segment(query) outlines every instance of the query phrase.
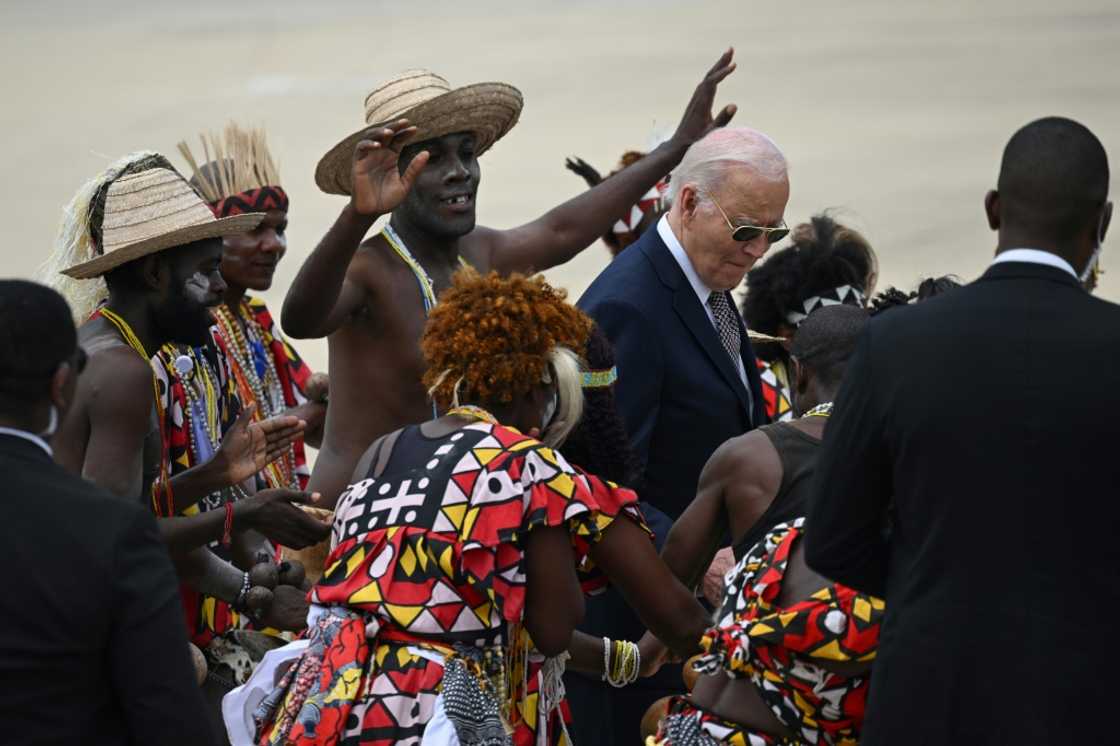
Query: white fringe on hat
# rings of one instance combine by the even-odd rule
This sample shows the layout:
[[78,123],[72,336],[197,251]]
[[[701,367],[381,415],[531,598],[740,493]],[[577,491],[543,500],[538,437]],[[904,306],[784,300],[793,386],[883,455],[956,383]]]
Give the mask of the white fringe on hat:
[[94,259],[99,255],[92,239],[89,220],[92,200],[101,187],[107,182],[116,179],[119,174],[134,163],[160,154],[149,150],[130,153],[109,165],[105,170],[82,185],[72,199],[63,209],[63,215],[51,254],[38,271],[39,280],[59,292],[69,303],[76,324],[84,323],[97,307],[108,298],[108,290],[103,277],[80,280],[61,274],[66,268]]

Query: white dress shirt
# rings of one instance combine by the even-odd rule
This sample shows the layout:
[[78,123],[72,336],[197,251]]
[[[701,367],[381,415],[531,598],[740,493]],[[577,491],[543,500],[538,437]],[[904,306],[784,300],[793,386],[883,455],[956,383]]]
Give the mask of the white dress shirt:
[[44,439],[37,435],[27,431],[6,427],[0,427],[0,435],[7,435],[12,436],[26,440],[34,444],[47,453],[47,455],[53,459],[53,451]]
[[[696,272],[683,246],[675,235],[668,221],[668,217],[665,215],[658,221],[657,228],[659,235],[680,267],[698,299],[718,337],[719,333],[712,310],[708,304],[708,300],[713,291],[707,287]],[[734,361],[739,377],[745,388],[750,390],[740,353]]]
[[1080,281],[1072,266],[1063,258],[1051,252],[1027,248],[1018,248],[1004,251],[998,254],[992,262],[992,266],[1003,263],[1012,262],[1020,262],[1040,264],[1050,266],[1064,271]]

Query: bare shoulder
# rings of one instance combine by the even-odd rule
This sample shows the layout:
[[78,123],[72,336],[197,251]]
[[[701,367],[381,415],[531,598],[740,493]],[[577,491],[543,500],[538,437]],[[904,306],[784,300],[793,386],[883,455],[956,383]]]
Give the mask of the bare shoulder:
[[378,437],[370,444],[357,463],[351,478],[351,483],[355,483],[367,478],[373,473],[374,466],[386,459],[378,459],[385,447],[391,450],[385,456],[390,455],[392,448],[401,432],[399,429]]
[[460,239],[460,255],[473,267],[481,273],[489,272],[493,267],[492,257],[495,248],[502,239],[503,234],[508,232],[482,226],[476,226],[470,233]]
[[383,279],[386,272],[394,265],[389,260],[391,249],[386,242],[382,234],[378,233],[364,240],[354,255],[347,270],[347,280],[357,284],[369,290],[375,289],[379,281]]
[[705,468],[705,473],[712,472],[711,476],[731,485],[743,485],[766,486],[772,483],[776,486],[781,481],[781,462],[776,450],[767,436],[759,430],[752,431],[725,441],[713,454]]
[[89,361],[86,370],[80,379],[92,405],[100,404],[113,408],[146,413],[152,407],[153,373],[150,364],[138,355],[136,351],[122,343],[106,344],[91,352],[87,346]]

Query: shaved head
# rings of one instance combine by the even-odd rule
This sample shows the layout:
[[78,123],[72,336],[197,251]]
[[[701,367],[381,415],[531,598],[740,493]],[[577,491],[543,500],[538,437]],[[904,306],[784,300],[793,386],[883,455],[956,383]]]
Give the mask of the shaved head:
[[838,386],[842,378],[848,361],[854,351],[870,317],[866,309],[841,304],[823,307],[811,313],[798,329],[793,339],[790,353],[826,387]]
[[1000,225],[1017,233],[1060,244],[1074,241],[1087,232],[1096,234],[1101,209],[1108,198],[1109,172],[1107,156],[1101,142],[1088,128],[1072,120],[1060,117],[1048,117],[1027,124],[1013,135],[1004,150],[998,183]]

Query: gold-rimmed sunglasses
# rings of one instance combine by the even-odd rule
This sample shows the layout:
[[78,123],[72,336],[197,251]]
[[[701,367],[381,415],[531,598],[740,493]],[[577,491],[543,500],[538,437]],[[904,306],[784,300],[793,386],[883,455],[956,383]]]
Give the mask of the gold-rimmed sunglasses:
[[759,226],[748,224],[734,225],[712,193],[707,189],[703,189],[724,218],[731,233],[733,240],[740,242],[748,242],[764,234],[768,243],[772,245],[786,237],[790,231],[783,219],[777,227]]

